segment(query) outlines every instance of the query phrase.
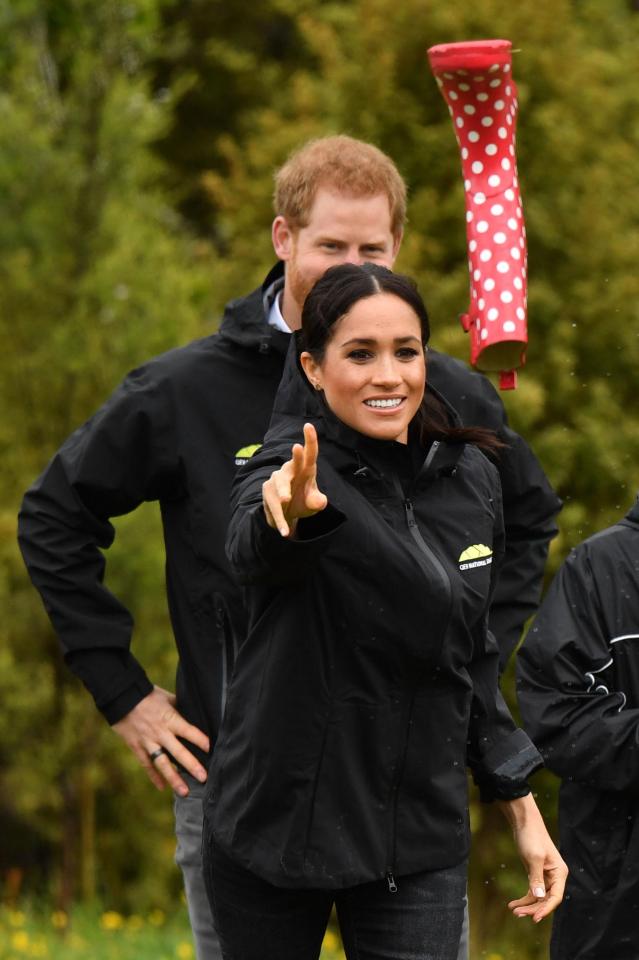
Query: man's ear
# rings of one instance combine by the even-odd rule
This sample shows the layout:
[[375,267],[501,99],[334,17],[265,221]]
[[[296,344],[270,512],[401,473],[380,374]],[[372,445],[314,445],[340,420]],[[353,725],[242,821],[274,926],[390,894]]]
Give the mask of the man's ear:
[[285,261],[289,260],[293,251],[293,246],[294,234],[285,217],[278,215],[274,220],[272,226],[272,241],[275,252],[278,259]]
[[318,390],[322,389],[321,369],[319,365],[308,351],[303,351],[300,356],[300,363],[308,380],[313,387]]

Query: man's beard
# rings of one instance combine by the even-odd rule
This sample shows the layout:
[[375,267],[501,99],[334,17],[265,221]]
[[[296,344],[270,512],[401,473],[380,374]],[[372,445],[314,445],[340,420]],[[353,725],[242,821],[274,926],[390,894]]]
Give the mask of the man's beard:
[[316,281],[306,277],[299,271],[295,262],[292,260],[286,264],[287,280],[287,284],[293,298],[301,313],[305,300]]

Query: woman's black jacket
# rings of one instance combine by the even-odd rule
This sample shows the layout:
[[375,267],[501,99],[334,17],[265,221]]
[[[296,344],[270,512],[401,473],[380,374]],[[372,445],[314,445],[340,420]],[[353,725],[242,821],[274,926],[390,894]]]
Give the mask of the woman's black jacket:
[[279,886],[337,888],[378,878],[452,866],[466,857],[469,843],[466,767],[468,761],[486,799],[519,797],[529,792],[524,777],[539,765],[539,756],[523,731],[517,729],[497,688],[497,648],[485,625],[488,603],[503,545],[500,487],[496,469],[473,445],[434,443],[409,489],[405,489],[407,446],[363,437],[328,414],[315,420],[319,439],[318,485],[330,502],[323,512],[298,524],[296,539],[285,539],[266,525],[261,504],[261,483],[290,456],[292,443],[301,439],[303,422],[284,417],[272,427],[269,440],[244,468],[235,489],[227,551],[233,570],[245,586],[251,626],[236,662],[220,736],[214,754],[205,809],[210,834],[227,853],[258,875]]

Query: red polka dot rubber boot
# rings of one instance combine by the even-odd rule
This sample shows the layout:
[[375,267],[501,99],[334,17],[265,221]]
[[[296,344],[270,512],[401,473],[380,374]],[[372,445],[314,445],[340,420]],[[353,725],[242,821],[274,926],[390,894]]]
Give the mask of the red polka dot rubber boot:
[[450,112],[460,150],[465,190],[468,252],[471,279],[469,313],[460,318],[471,339],[471,364],[484,371],[500,371],[500,388],[505,389],[516,387],[516,368],[524,363],[527,340],[527,267],[526,236],[516,167],[515,136],[518,105],[516,87],[512,77],[511,42],[504,40],[487,40],[439,45],[428,49],[430,65]]

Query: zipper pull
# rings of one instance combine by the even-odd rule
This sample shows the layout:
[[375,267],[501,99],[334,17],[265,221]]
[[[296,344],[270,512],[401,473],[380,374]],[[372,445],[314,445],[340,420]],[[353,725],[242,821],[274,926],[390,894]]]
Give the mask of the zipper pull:
[[389,892],[392,894],[397,893],[398,888],[393,875],[391,872],[388,872],[386,876]]
[[416,523],[414,515],[412,500],[406,499],[404,501],[405,512],[406,512],[408,526],[411,527],[416,526]]

